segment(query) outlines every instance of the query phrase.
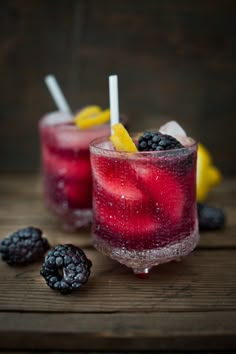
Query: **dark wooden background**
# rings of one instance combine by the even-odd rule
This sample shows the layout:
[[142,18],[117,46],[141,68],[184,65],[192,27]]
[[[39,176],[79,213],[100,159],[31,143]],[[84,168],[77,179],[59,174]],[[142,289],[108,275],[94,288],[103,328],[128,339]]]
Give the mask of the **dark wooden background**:
[[119,74],[120,107],[129,117],[131,130],[141,130],[157,126],[170,117],[179,120],[190,134],[207,145],[212,152],[216,163],[226,175],[236,173],[235,155],[236,151],[236,106],[233,87],[236,79],[236,66],[234,53],[236,38],[236,0],[89,0],[0,0],[0,9],[0,167],[1,171],[39,171],[39,144],[37,126],[38,120],[44,113],[56,109],[44,85],[43,78],[47,73],[53,73],[57,76],[70,103],[74,109],[87,104],[95,103],[104,106],[108,106],[107,76],[112,73]]

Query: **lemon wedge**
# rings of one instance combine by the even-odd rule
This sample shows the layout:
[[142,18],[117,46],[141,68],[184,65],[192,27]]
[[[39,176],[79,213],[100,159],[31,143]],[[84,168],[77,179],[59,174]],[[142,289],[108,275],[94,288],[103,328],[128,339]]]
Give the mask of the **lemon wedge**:
[[213,164],[212,158],[209,151],[201,144],[198,144],[198,148],[197,169],[197,199],[199,202],[203,202],[206,198],[210,190],[221,182],[222,178],[221,174],[218,168],[216,168]]
[[111,110],[107,109],[103,111],[102,110],[99,106],[89,106],[87,107],[86,107],[77,114],[74,119],[75,124],[81,129],[86,129],[99,125],[104,124],[108,122],[110,118],[110,111]]
[[110,140],[111,140],[116,150],[119,151],[134,152],[138,151],[137,148],[129,134],[125,128],[121,123],[117,123],[112,126],[112,130],[113,134],[110,136]]
[[87,106],[83,108],[83,109],[78,112],[74,118],[75,123],[80,122],[82,120],[87,118],[88,116],[97,114],[101,112],[102,110],[99,106],[93,105],[89,106]]

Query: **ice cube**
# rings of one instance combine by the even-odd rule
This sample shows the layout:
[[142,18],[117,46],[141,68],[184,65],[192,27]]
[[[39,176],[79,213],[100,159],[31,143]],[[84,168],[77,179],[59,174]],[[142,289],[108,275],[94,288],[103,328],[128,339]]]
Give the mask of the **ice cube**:
[[61,123],[65,123],[71,121],[72,119],[72,115],[68,113],[56,111],[57,112],[53,112],[46,115],[44,119],[44,124],[48,125],[52,125]]
[[174,121],[170,121],[160,127],[159,131],[163,134],[167,134],[172,136],[176,138],[176,136],[187,137],[187,135],[183,128],[175,121],[173,120]]
[[187,136],[187,135],[185,131],[177,122],[173,120],[174,121],[170,121],[160,127],[159,131],[163,134],[167,134],[174,137],[175,138],[184,146],[189,146],[193,144],[193,139]]

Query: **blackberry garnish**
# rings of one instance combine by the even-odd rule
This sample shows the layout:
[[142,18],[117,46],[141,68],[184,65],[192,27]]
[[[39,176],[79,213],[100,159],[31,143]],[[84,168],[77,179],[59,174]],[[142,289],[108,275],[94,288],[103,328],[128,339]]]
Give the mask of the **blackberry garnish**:
[[141,151],[159,151],[177,149],[185,147],[178,141],[178,140],[171,136],[166,134],[163,134],[159,132],[152,132],[146,131],[148,132],[144,132],[142,136],[138,138],[138,150]]
[[197,206],[198,211],[199,229],[202,230],[214,230],[221,229],[224,227],[225,223],[225,215],[223,211],[219,208],[211,207],[207,205],[204,203],[198,203]]
[[46,238],[42,237],[42,232],[40,229],[32,227],[29,227],[18,230],[6,238],[1,241],[0,246],[0,252],[2,255],[2,259],[9,264],[26,264],[31,263],[41,258],[44,254],[50,247],[48,242]]
[[69,244],[59,245],[54,248],[55,249],[50,250],[46,256],[40,272],[46,281],[48,286],[53,289],[59,291],[64,294],[69,293],[80,288],[82,284],[86,283],[90,275],[90,269],[92,265],[91,261],[87,258],[84,252],[78,247]]

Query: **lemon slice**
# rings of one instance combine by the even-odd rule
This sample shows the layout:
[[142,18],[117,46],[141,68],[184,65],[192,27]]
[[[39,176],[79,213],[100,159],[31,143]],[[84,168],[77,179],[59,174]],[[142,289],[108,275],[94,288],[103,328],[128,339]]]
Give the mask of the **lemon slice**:
[[88,106],[79,111],[75,117],[74,116],[74,120],[77,126],[82,120],[89,118],[87,117],[94,115],[95,115],[101,112],[102,110],[99,106],[93,105],[89,106]]
[[113,134],[110,136],[110,140],[111,140],[116,150],[119,151],[134,152],[138,151],[136,146],[131,138],[129,134],[125,128],[121,123],[117,123],[112,126],[112,130]]
[[197,169],[197,199],[199,202],[203,202],[207,197],[208,194],[210,190],[221,182],[222,178],[221,174],[218,168],[216,168],[213,164],[212,158],[210,153],[202,144],[198,144],[198,148]]
[[94,114],[87,116],[82,119],[76,121],[76,123],[80,129],[87,129],[91,127],[107,123],[109,121],[110,117],[110,110],[108,109],[105,110],[100,112],[96,114]]

